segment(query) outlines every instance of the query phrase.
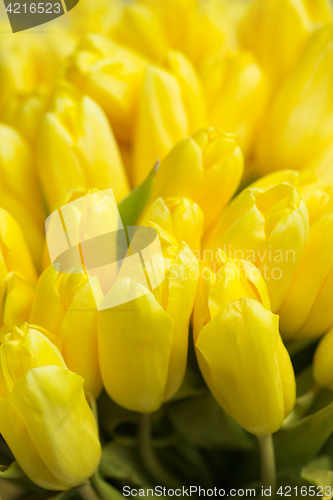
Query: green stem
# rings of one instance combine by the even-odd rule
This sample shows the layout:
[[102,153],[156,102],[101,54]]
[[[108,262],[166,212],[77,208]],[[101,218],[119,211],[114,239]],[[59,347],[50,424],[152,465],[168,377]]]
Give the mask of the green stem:
[[266,489],[271,487],[271,495],[274,496],[276,488],[276,471],[275,456],[273,440],[272,434],[261,436],[257,436],[259,445],[262,485]]
[[82,499],[85,500],[100,500],[92,486],[90,482],[86,482],[79,487],[78,490]]
[[154,480],[160,485],[175,489],[184,487],[180,482],[163,467],[156,456],[153,445],[152,438],[152,431],[151,414],[140,414],[138,426],[138,443],[140,456],[143,464]]

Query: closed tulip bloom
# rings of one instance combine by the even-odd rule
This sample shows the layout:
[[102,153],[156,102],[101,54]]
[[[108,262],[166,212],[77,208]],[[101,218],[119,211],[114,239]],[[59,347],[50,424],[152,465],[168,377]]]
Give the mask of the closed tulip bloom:
[[129,186],[117,145],[104,112],[97,103],[87,96],[83,96],[71,87],[62,87],[56,93],[49,111],[45,115],[42,121],[38,151],[38,169],[44,193],[51,211],[56,207],[60,196],[67,190],[78,188],[92,188],[103,189],[112,188],[118,202],[129,192]]
[[320,175],[314,170],[307,169],[299,171],[291,170],[281,170],[265,176],[261,178],[251,185],[251,188],[259,188],[265,190],[270,189],[279,184],[286,183],[293,185],[305,203],[307,207],[309,215],[309,222],[311,224],[325,213],[333,209],[332,201],[332,188],[328,182],[324,181]]
[[273,312],[278,310],[287,292],[294,272],[302,254],[308,237],[309,225],[309,218],[306,206],[293,186],[287,183],[283,183],[266,190],[255,188],[249,188],[243,191],[229,206],[222,216],[214,235],[215,242],[207,247],[213,250],[219,248],[225,251],[229,256],[252,262],[261,271],[266,282]]
[[286,0],[254,0],[251,5],[241,25],[240,32],[240,38],[245,47],[254,52],[263,66],[274,82],[281,80],[292,68],[301,54],[304,47],[312,32],[316,30],[320,24],[325,24],[333,20],[333,10],[329,0]]
[[256,160],[259,173],[266,173],[283,168],[298,170],[305,167],[328,147],[333,138],[333,121],[332,117],[333,101],[331,89],[333,85],[333,31],[332,26],[328,25],[312,35],[302,56],[296,66],[289,74],[275,95],[266,118],[263,122],[259,137],[256,154]]
[[266,309],[270,310],[270,302],[265,282],[260,272],[254,265],[249,262],[228,257],[222,250],[218,249],[214,260],[209,267],[205,267],[205,263],[202,261],[201,272],[201,278],[199,282],[198,291],[193,314],[193,330],[194,340],[196,341],[201,330],[210,320],[230,303],[243,297],[259,301]]
[[45,112],[49,96],[49,89],[45,86],[41,86],[31,92],[22,94],[18,93],[12,96],[11,100],[8,100],[4,108],[2,117],[3,121],[16,129],[29,143],[34,149],[38,138],[38,133],[41,120]]
[[84,395],[82,378],[67,368],[58,350],[38,327],[32,327],[26,324],[21,329],[15,328],[12,333],[8,334],[0,348],[0,432],[6,441],[19,465],[30,479],[41,487],[50,490],[64,490],[78,486],[90,477],[98,466],[101,452],[96,423]]
[[292,410],[295,399],[295,379],[291,361],[279,335],[278,317],[265,308],[259,301],[252,298],[240,298],[213,312],[211,319],[200,331],[195,342],[196,351],[201,371],[212,393],[221,406],[246,430],[256,435],[263,435],[276,432],[281,426],[284,418]]
[[21,230],[15,220],[4,210],[0,208],[0,343],[5,334],[9,332],[16,324],[20,324],[28,320],[35,292],[35,286],[37,279],[36,272],[28,249]]
[[29,146],[20,134],[12,128],[6,125],[0,124],[0,140],[1,144],[0,153],[0,206],[9,212],[16,220],[20,226],[27,242],[36,266],[39,267],[43,247],[44,237],[44,228],[45,212],[35,170],[32,153]]
[[201,247],[201,240],[203,232],[203,214],[201,209],[197,204],[186,198],[160,198],[154,201],[151,205],[149,205],[140,219],[139,224],[145,226],[149,226],[162,229],[168,233],[173,234],[179,245],[183,240],[190,247],[192,251],[198,251]]
[[217,55],[206,64],[203,70],[203,79],[207,102],[209,123],[214,126],[220,126],[226,131],[238,134],[240,138],[240,145],[244,154],[248,156],[256,129],[266,107],[269,95],[269,82],[266,74],[252,53],[243,51],[228,51]]
[[68,66],[67,76],[74,84],[98,103],[107,115],[117,138],[128,142],[132,139],[140,89],[144,76],[145,69],[147,65],[146,61],[131,51],[111,41],[107,36],[99,34],[89,34],[82,39],[76,51],[70,59]]
[[61,340],[61,352],[69,369],[82,376],[85,380],[84,387],[85,391],[97,397],[102,389],[102,385],[97,352],[97,309],[87,275],[78,273],[67,274],[57,272],[50,266],[43,272],[38,281],[35,299],[33,303],[30,319],[31,324],[37,324],[46,329]]
[[324,334],[333,326],[332,298],[333,274],[333,214],[329,213],[318,218],[310,227],[309,238],[302,256],[299,262],[283,302],[278,312],[280,316],[281,332],[285,339],[295,339],[314,338]]
[[153,195],[153,199],[160,196],[165,197],[187,197],[195,201],[202,209],[204,213],[205,231],[209,228],[216,220],[221,211],[237,190],[243,171],[243,157],[238,144],[238,139],[234,135],[225,133],[222,129],[209,127],[197,133],[191,138],[187,138],[181,141],[172,149],[161,163],[156,179]]
[[106,391],[115,402],[129,410],[145,413],[150,413],[159,409],[163,402],[169,400],[178,391],[184,376],[187,358],[188,340],[188,328],[196,293],[199,270],[197,260],[187,245],[183,241],[179,247],[174,237],[164,232],[164,238],[169,238],[169,251],[165,257],[166,277],[159,287],[151,291],[129,278],[122,279],[109,291],[121,300],[124,296],[124,303],[129,293],[134,293],[138,298],[108,310],[100,311],[99,316],[98,344],[102,378]]
[[313,375],[315,380],[319,385],[327,388],[333,391],[333,359],[332,355],[333,351],[333,329],[331,329],[321,340],[317,348],[314,356],[313,365]]
[[135,186],[142,182],[158,159],[163,158],[173,146],[183,138],[206,125],[206,120],[204,111],[203,94],[198,77],[190,62],[180,54],[174,53],[169,55],[167,62],[170,72],[151,65],[147,68],[140,97],[134,142],[133,163],[133,182]]

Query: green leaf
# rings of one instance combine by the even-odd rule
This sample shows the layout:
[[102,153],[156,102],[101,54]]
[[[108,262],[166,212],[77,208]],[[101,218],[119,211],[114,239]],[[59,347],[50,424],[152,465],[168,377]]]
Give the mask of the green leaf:
[[311,483],[319,487],[323,487],[324,491],[324,496],[322,497],[326,500],[330,500],[333,496],[333,471],[331,470],[332,466],[332,459],[327,456],[321,456],[314,460],[307,466],[302,469],[301,474],[302,477]]
[[103,449],[100,467],[101,474],[105,477],[126,481],[124,483],[132,483],[138,486],[147,487],[151,486],[152,484],[144,469],[141,465],[140,458],[136,447],[130,447],[124,446],[116,442],[112,442]]
[[306,465],[311,459],[315,457],[330,436],[333,430],[333,403],[322,410],[314,414],[300,420],[289,427],[280,431],[274,436],[274,440],[277,464],[278,468],[282,469],[287,468],[296,468]]
[[230,417],[226,414],[216,402],[212,396],[208,393],[203,396],[189,400],[171,403],[168,409],[168,415],[172,423],[181,436],[196,446],[199,446],[206,449],[220,447],[231,449],[251,449],[253,446],[253,438],[248,434]]
[[176,394],[172,399],[172,401],[178,401],[192,398],[205,395],[207,392],[207,387],[204,382],[201,376],[198,372],[194,370],[189,367],[187,368],[183,382],[179,390]]
[[134,226],[142,213],[146,205],[149,201],[151,197],[155,181],[156,176],[159,168],[159,160],[153,168],[144,181],[125,198],[119,203],[118,207],[123,224],[125,227],[130,226]]

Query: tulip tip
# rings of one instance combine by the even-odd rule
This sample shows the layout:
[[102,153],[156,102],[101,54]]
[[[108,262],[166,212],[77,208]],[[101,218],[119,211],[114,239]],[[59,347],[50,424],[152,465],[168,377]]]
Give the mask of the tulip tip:
[[160,165],[160,159],[158,159],[155,164],[152,170],[153,170],[154,173],[157,173],[159,169]]

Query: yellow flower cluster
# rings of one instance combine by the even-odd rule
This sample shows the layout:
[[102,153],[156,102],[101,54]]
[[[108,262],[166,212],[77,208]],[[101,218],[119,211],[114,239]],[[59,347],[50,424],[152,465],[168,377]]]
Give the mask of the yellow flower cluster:
[[[85,396],[100,397],[103,387],[110,398],[125,409],[145,414],[157,411],[177,394],[185,376],[191,328],[200,374],[220,406],[248,432],[260,436],[277,432],[294,407],[296,394],[295,376],[288,349],[293,343],[321,339],[314,358],[313,373],[317,384],[333,389],[333,8],[330,0],[107,0],[84,1],[55,24],[55,33],[0,34],[0,432],[23,471],[37,485],[50,490],[69,489],[83,484],[97,469],[101,454],[97,425]],[[157,161],[161,160],[144,206],[134,206],[135,224],[156,229],[164,257],[154,265],[166,277],[157,288],[142,291],[134,279],[124,278],[111,292],[121,299],[134,292],[138,299],[99,312],[87,273],[62,273],[50,265],[45,239],[44,223],[47,216],[62,205],[97,191],[112,188],[119,208],[123,200],[131,202]]]

